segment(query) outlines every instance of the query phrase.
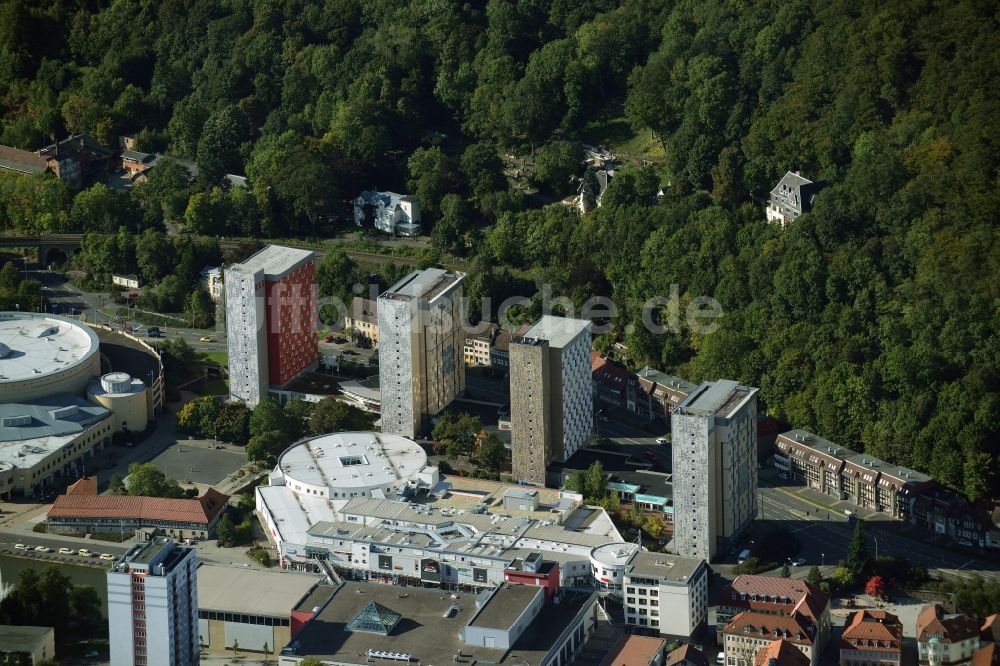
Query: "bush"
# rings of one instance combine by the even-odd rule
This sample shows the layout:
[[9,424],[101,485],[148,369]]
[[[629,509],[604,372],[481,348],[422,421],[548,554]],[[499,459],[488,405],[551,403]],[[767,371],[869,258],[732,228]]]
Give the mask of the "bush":
[[751,556],[744,561],[743,563],[738,565],[733,568],[733,573],[740,574],[756,574],[760,572],[761,568],[761,560],[756,556]]
[[38,533],[47,533],[47,523],[43,521],[38,523],[33,526],[32,531]]

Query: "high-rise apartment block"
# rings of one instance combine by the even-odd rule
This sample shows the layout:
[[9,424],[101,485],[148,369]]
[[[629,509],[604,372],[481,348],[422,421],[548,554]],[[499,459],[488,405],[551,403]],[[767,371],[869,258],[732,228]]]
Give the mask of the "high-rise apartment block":
[[433,268],[412,272],[379,296],[377,306],[378,322],[382,432],[412,438],[418,436],[427,429],[430,417],[439,413],[465,389],[465,366],[463,361],[462,302],[463,275]]
[[675,408],[672,414],[672,439],[674,530],[673,546],[676,552],[685,557],[701,558],[709,561],[719,552],[725,552],[746,532],[755,514],[756,476],[756,435],[757,388],[742,386],[730,380],[702,383]]
[[177,546],[169,537],[157,537],[148,543],[136,545],[115,561],[107,575],[109,636],[111,663],[115,666],[191,666],[199,664],[199,634],[197,584],[197,558],[195,549]]
[[509,346],[512,441],[512,472],[517,479],[536,484],[545,484],[546,467],[554,460],[562,461],[590,443],[593,421],[593,401],[590,364],[590,321],[545,315],[522,336],[512,340]]
[[316,364],[318,355],[315,263],[312,251],[269,245],[241,263],[225,268],[225,297],[230,390],[231,397],[253,407],[267,394],[268,386],[283,386],[302,372]]

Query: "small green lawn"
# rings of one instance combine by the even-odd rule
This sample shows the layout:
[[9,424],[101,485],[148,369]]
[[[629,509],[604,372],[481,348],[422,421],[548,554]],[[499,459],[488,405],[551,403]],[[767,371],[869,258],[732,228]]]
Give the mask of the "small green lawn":
[[199,355],[200,359],[204,362],[224,367],[228,366],[228,353],[220,351],[213,351],[211,352],[200,352]]
[[662,146],[655,138],[649,129],[635,132],[628,121],[622,115],[613,115],[600,118],[591,122],[582,132],[581,139],[586,143],[597,146],[602,145],[606,146],[613,152],[624,158],[637,161],[648,160],[655,162],[661,162],[666,158]]

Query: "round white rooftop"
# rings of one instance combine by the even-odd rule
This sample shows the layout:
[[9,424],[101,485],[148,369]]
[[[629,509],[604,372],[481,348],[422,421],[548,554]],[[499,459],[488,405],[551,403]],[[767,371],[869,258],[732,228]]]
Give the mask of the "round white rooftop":
[[617,543],[607,544],[594,548],[591,552],[590,557],[595,562],[609,568],[616,567],[624,567],[638,550],[639,546],[634,543],[626,542],[624,543]]
[[44,378],[68,372],[89,362],[98,353],[99,341],[95,331],[74,320],[56,315],[16,312],[0,312],[0,386]]
[[352,492],[367,493],[370,489],[399,485],[416,476],[427,464],[427,456],[423,449],[413,441],[404,437],[371,432],[345,432],[325,435],[302,441],[286,450],[278,459],[278,466],[285,478],[285,485],[299,492],[305,492],[304,487],[326,489],[333,493]]

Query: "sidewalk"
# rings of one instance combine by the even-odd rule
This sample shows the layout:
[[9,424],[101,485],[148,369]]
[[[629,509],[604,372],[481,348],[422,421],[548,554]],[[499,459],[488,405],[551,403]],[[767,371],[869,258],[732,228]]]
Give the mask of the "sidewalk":
[[845,510],[865,521],[867,529],[879,536],[883,535],[893,538],[901,538],[916,542],[922,545],[931,545],[956,555],[973,557],[994,563],[1000,563],[1000,555],[977,549],[963,548],[946,536],[908,522],[898,520],[887,514],[858,506],[846,500],[837,500],[814,489],[801,486],[789,487],[774,483],[775,479],[766,477],[773,488],[830,512],[830,520],[847,521],[848,517]]

